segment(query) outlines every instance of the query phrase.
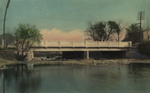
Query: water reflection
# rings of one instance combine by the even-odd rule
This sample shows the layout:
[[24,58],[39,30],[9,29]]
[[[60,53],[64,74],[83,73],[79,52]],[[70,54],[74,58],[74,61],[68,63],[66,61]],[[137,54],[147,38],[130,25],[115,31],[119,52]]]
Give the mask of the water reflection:
[[[150,84],[149,85],[150,79],[150,65],[146,64],[131,64],[129,65],[114,65],[103,67],[95,67],[89,66],[91,67],[85,66],[37,66],[32,69],[32,66],[27,66],[23,65],[15,66],[14,65],[12,69],[4,70],[3,73],[4,73],[4,83],[5,88],[4,92],[7,93],[101,93],[99,92],[106,93],[148,93],[150,90],[149,88]],[[0,84],[1,88],[0,89],[3,89],[2,83]],[[0,73],[1,77],[3,75],[1,71]],[[0,78],[2,82],[3,80],[2,78]]]
[[29,92],[33,93],[30,91],[37,91],[40,86],[41,81],[40,74],[41,73],[36,73],[36,76],[34,72],[33,74],[33,70],[29,70],[28,66],[23,64],[19,64],[17,65],[13,65],[12,64],[11,69],[9,69],[3,70],[3,76],[4,80],[2,81],[6,84],[3,85],[4,88],[3,93],[14,93],[11,90],[16,91],[15,93],[17,92],[18,93],[31,93]]
[[129,73],[133,76],[139,78],[143,78],[150,77],[150,72],[149,74],[150,70],[150,64],[144,64],[138,63],[140,64],[136,64],[132,63],[134,64],[129,64]]
[[129,65],[128,74],[129,72],[128,76],[129,80],[130,80],[131,84],[139,90],[139,93],[141,92],[142,93],[148,93],[149,89],[149,87],[150,83],[149,85],[150,79],[150,64],[131,64]]

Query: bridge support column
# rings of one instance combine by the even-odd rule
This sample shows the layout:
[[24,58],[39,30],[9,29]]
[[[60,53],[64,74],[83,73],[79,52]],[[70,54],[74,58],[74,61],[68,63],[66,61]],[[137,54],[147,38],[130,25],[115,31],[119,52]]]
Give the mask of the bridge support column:
[[87,59],[89,59],[89,51],[85,51],[87,52],[86,56],[87,54]]
[[84,51],[83,54],[83,58],[85,59],[89,59],[89,51]]

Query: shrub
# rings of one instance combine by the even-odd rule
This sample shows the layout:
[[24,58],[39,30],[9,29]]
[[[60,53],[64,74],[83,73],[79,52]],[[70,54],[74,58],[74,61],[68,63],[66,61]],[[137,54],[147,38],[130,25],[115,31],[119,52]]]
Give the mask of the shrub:
[[139,44],[138,49],[140,53],[146,55],[150,57],[150,41],[143,41],[143,42]]

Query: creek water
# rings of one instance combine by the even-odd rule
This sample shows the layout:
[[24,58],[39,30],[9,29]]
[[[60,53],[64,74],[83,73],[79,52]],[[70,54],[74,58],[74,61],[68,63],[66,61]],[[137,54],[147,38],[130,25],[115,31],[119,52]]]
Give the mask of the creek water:
[[112,65],[104,67],[100,67],[74,66],[36,66],[31,69],[27,67],[21,66],[17,67],[13,67],[10,69],[5,70],[0,72],[0,93],[149,93],[150,89],[150,64],[131,64],[127,65]]

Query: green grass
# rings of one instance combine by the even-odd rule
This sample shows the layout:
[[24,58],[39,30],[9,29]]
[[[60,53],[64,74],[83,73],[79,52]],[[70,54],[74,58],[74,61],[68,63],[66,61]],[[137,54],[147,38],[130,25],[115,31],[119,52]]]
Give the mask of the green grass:
[[10,52],[10,53],[5,52],[7,51],[0,51],[0,58],[10,61],[17,61],[16,56],[15,54]]
[[0,58],[0,64],[3,63],[7,63],[11,62],[11,61],[3,59],[4,58]]

